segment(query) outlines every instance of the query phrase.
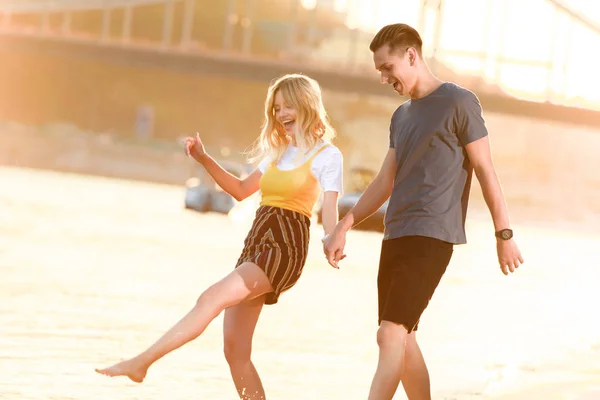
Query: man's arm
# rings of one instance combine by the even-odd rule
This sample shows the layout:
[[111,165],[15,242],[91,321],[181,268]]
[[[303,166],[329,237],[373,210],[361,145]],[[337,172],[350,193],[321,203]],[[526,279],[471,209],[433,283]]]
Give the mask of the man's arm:
[[[492,216],[494,227],[496,232],[503,229],[510,229],[508,212],[503,193],[493,164],[488,136],[485,136],[466,145],[466,151],[482,190],[483,196]],[[508,271],[513,272],[524,261],[518,248],[513,239],[507,240],[497,239],[497,245],[498,259],[502,272],[507,275]]]
[[496,232],[503,229],[510,229],[508,212],[501,186],[493,164],[488,135],[482,138],[468,144],[465,147],[467,154],[481,187],[484,199],[490,211]]
[[390,148],[386,156],[379,172],[375,178],[361,196],[355,205],[335,227],[331,233],[324,242],[324,252],[330,265],[338,269],[337,263],[346,256],[343,253],[345,245],[345,240],[346,232],[359,223],[377,211],[390,196],[393,188],[396,165],[395,148]]
[[395,148],[390,148],[386,156],[378,173],[374,179],[368,186],[355,205],[345,216],[339,223],[340,227],[344,232],[349,230],[376,212],[385,202],[390,197],[393,187],[394,179],[396,168],[396,163]]

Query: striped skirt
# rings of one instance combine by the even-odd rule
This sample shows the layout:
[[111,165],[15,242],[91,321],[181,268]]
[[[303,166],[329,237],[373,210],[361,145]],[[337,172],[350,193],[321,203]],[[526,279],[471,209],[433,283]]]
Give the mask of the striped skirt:
[[265,272],[271,283],[273,291],[266,296],[265,304],[273,304],[277,303],[279,295],[296,284],[302,272],[307,257],[309,240],[310,219],[305,215],[292,211],[276,207],[260,206],[257,211],[253,224],[244,242],[244,247],[236,265],[236,268],[245,262],[251,262],[259,266]]

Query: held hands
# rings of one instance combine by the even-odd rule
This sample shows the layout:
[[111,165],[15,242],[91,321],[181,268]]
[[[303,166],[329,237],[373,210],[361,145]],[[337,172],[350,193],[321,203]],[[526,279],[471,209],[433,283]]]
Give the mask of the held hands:
[[183,140],[185,152],[188,157],[194,158],[197,162],[201,162],[202,157],[207,154],[206,153],[204,146],[197,132],[195,137],[187,137]]
[[331,233],[323,238],[323,247],[324,253],[327,259],[329,264],[333,267],[339,270],[338,262],[344,259],[346,256],[343,252],[345,246],[346,240],[346,232],[340,229],[338,224]]
[[497,239],[497,249],[498,259],[502,273],[507,276],[509,272],[513,273],[524,261],[519,249],[513,239],[507,240]]

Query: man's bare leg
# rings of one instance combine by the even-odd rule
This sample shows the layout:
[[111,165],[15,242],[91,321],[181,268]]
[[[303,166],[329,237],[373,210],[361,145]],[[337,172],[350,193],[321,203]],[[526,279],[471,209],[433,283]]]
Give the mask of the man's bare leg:
[[252,343],[254,331],[264,303],[266,295],[262,295],[255,299],[241,303],[225,310],[223,331],[224,329],[224,351],[226,359],[229,365],[232,377],[240,398],[244,400],[262,400],[266,399],[264,390],[259,376],[251,360]]
[[391,400],[395,393],[400,382],[404,365],[405,347],[406,341],[408,334],[407,329],[402,325],[387,321],[382,321],[377,333],[377,341],[379,348],[379,358],[376,372],[372,382],[368,400]]
[[404,361],[404,368],[401,379],[405,392],[409,400],[431,400],[430,383],[430,379],[427,367],[423,356],[416,339],[416,332],[414,331],[407,335],[406,341]]
[[108,376],[126,376],[135,382],[142,382],[146,375],[148,368],[159,359],[199,336],[206,328],[211,321],[225,309],[248,299],[254,298],[273,290],[266,274],[257,265],[250,263],[244,263],[220,281],[210,287],[202,293],[193,309],[178,322],[155,343],[137,356],[104,369],[96,369],[97,372]]

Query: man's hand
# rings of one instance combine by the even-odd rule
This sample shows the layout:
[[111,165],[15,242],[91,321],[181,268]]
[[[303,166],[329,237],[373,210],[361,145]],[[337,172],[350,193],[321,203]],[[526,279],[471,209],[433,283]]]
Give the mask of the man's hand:
[[346,231],[341,228],[340,223],[338,223],[334,229],[329,235],[324,238],[323,245],[323,249],[329,264],[334,268],[339,269],[338,262],[345,258],[346,256],[343,252],[345,246],[346,240]]
[[521,253],[513,239],[507,240],[497,239],[497,251],[499,264],[502,271],[504,275],[508,275],[509,271],[512,273],[524,262]]

